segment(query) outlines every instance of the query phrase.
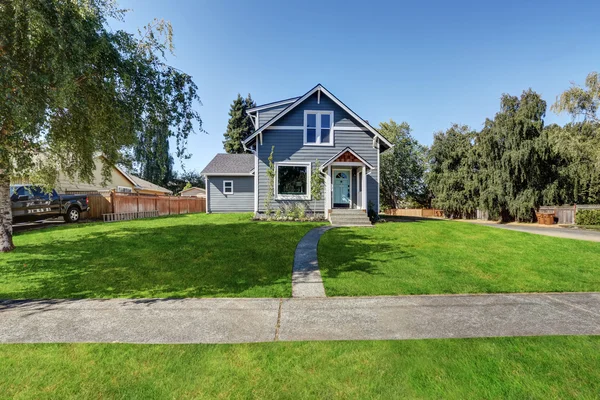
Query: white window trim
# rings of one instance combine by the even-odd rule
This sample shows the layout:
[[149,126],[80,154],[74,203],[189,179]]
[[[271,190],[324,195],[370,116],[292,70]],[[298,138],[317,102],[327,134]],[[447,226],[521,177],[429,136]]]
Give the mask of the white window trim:
[[[303,127],[304,133],[304,145],[309,146],[334,146],[334,131],[335,133],[334,124],[334,111],[310,110],[304,110],[304,123]],[[316,121],[316,143],[308,143],[307,140],[307,114],[317,114]],[[326,143],[321,143],[321,115],[326,115],[326,114],[330,115],[330,142]]]
[[[223,194],[227,195],[234,194],[233,180],[224,180],[223,183]],[[231,184],[231,191],[229,191],[228,193],[226,185],[229,183]]]
[[[275,162],[275,170],[274,195],[276,200],[311,200],[311,172],[312,162]],[[278,174],[279,166],[298,166],[307,168],[307,195],[300,195],[278,194],[278,186],[279,176]]]

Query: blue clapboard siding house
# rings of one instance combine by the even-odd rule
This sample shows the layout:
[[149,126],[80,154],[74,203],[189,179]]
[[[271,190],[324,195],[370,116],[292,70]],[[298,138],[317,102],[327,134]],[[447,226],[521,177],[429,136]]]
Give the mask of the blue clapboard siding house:
[[[320,84],[301,96],[258,106],[247,111],[255,126],[255,132],[242,143],[250,154],[234,155],[217,155],[202,173],[207,179],[207,211],[214,212],[252,211],[256,213],[265,213],[265,199],[269,184],[267,176],[268,159],[272,149],[275,168],[275,178],[272,208],[276,209],[280,204],[301,201],[311,210],[314,206],[310,188],[311,176],[317,159],[325,179],[324,198],[316,203],[316,211],[329,217],[336,213],[365,213],[370,205],[375,211],[379,212],[379,170],[380,154],[392,146],[381,134]],[[252,196],[236,196],[238,187],[252,190]],[[247,182],[252,179],[252,186]]]

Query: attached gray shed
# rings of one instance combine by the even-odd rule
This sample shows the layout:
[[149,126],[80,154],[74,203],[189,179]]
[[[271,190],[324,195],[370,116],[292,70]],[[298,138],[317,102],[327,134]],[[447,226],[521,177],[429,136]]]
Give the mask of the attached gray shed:
[[254,212],[254,179],[255,157],[251,154],[217,154],[205,168],[201,173],[205,178],[206,183],[207,213]]

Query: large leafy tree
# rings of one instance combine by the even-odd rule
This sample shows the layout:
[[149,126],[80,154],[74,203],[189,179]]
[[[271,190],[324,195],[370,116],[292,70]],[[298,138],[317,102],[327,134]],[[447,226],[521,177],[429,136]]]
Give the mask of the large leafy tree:
[[500,217],[504,220],[513,219],[521,221],[531,221],[534,217],[535,210],[545,203],[551,203],[557,196],[557,176],[556,161],[544,128],[543,118],[546,111],[546,102],[530,88],[519,97],[503,94],[501,101],[501,108],[493,120],[487,120],[477,139],[477,147],[481,171],[480,178],[480,207],[490,212],[490,217]]
[[427,183],[433,195],[433,205],[437,208],[442,208],[447,216],[453,218],[474,216],[479,199],[478,164],[475,143],[476,133],[467,126],[455,124],[448,129],[435,134],[433,143],[429,151],[429,170],[427,176]]
[[554,124],[545,128],[549,139],[552,150],[555,156],[559,182],[555,202],[559,204],[596,204],[600,202],[600,161],[598,157],[600,148],[600,124],[589,121],[568,123],[563,127]]
[[60,169],[72,178],[91,181],[94,168],[94,155],[101,153],[107,158],[102,173],[109,180],[110,164],[119,160],[124,149],[131,149],[141,136],[154,135],[148,128],[159,123],[170,126],[176,139],[178,156],[184,155],[187,137],[201,121],[194,107],[198,99],[196,86],[190,76],[166,64],[165,54],[172,50],[172,32],[170,24],[156,20],[135,35],[108,27],[108,18],[122,19],[124,15],[111,0],[14,0],[0,2],[0,88],[2,99],[0,103],[0,252],[13,250],[9,188],[10,176],[16,173],[27,174],[34,180],[50,185],[56,174],[51,172]]
[[587,121],[600,122],[600,118],[597,113],[600,106],[600,76],[597,72],[593,72],[587,75],[584,88],[574,84],[567,90],[557,97],[556,103],[551,106],[552,110],[558,113],[565,112],[571,114],[574,118],[581,117]]
[[422,203],[427,196],[424,178],[426,167],[426,148],[422,145],[411,135],[411,129],[408,123],[404,122],[400,123],[400,124],[392,120],[380,123],[379,132],[395,146],[393,148],[383,153],[380,160],[381,198],[383,204],[391,208],[398,208],[411,203]]
[[600,104],[600,75],[596,72],[591,72],[586,78],[584,88],[574,84],[570,88],[557,97],[556,102],[552,105],[552,110],[558,113],[566,112],[572,116],[573,122],[562,127],[554,126],[548,131],[555,151],[560,157],[561,161],[560,170],[562,201],[566,203],[600,203],[600,118],[598,111]]
[[246,110],[256,106],[250,95],[244,100],[239,93],[236,99],[231,103],[229,114],[230,117],[228,122],[227,129],[224,135],[225,140],[223,142],[224,148],[227,153],[244,153],[245,151],[241,142],[254,133],[254,125],[250,117],[246,114]]

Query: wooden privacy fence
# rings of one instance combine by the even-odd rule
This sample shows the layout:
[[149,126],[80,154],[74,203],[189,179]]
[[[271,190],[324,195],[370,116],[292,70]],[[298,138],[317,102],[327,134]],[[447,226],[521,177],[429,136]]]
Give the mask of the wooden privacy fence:
[[422,217],[443,217],[443,211],[438,209],[389,209],[386,213],[387,215],[396,216]]
[[600,210],[600,205],[573,205],[571,206],[546,206],[540,207],[539,212],[542,213],[554,213],[558,220],[558,224],[575,224],[577,211],[584,210]]
[[141,195],[137,194],[119,193],[111,193],[112,201],[113,213],[117,214],[120,213],[158,211],[158,215],[168,215],[206,212],[206,199],[197,197],[161,196]]
[[[206,199],[197,197],[159,196],[112,192],[108,193],[78,193],[81,194],[87,194],[90,209],[87,214],[87,218],[92,219],[102,219],[104,215],[113,215],[103,219],[113,221],[145,217],[206,212]],[[121,217],[116,215],[125,214]]]

